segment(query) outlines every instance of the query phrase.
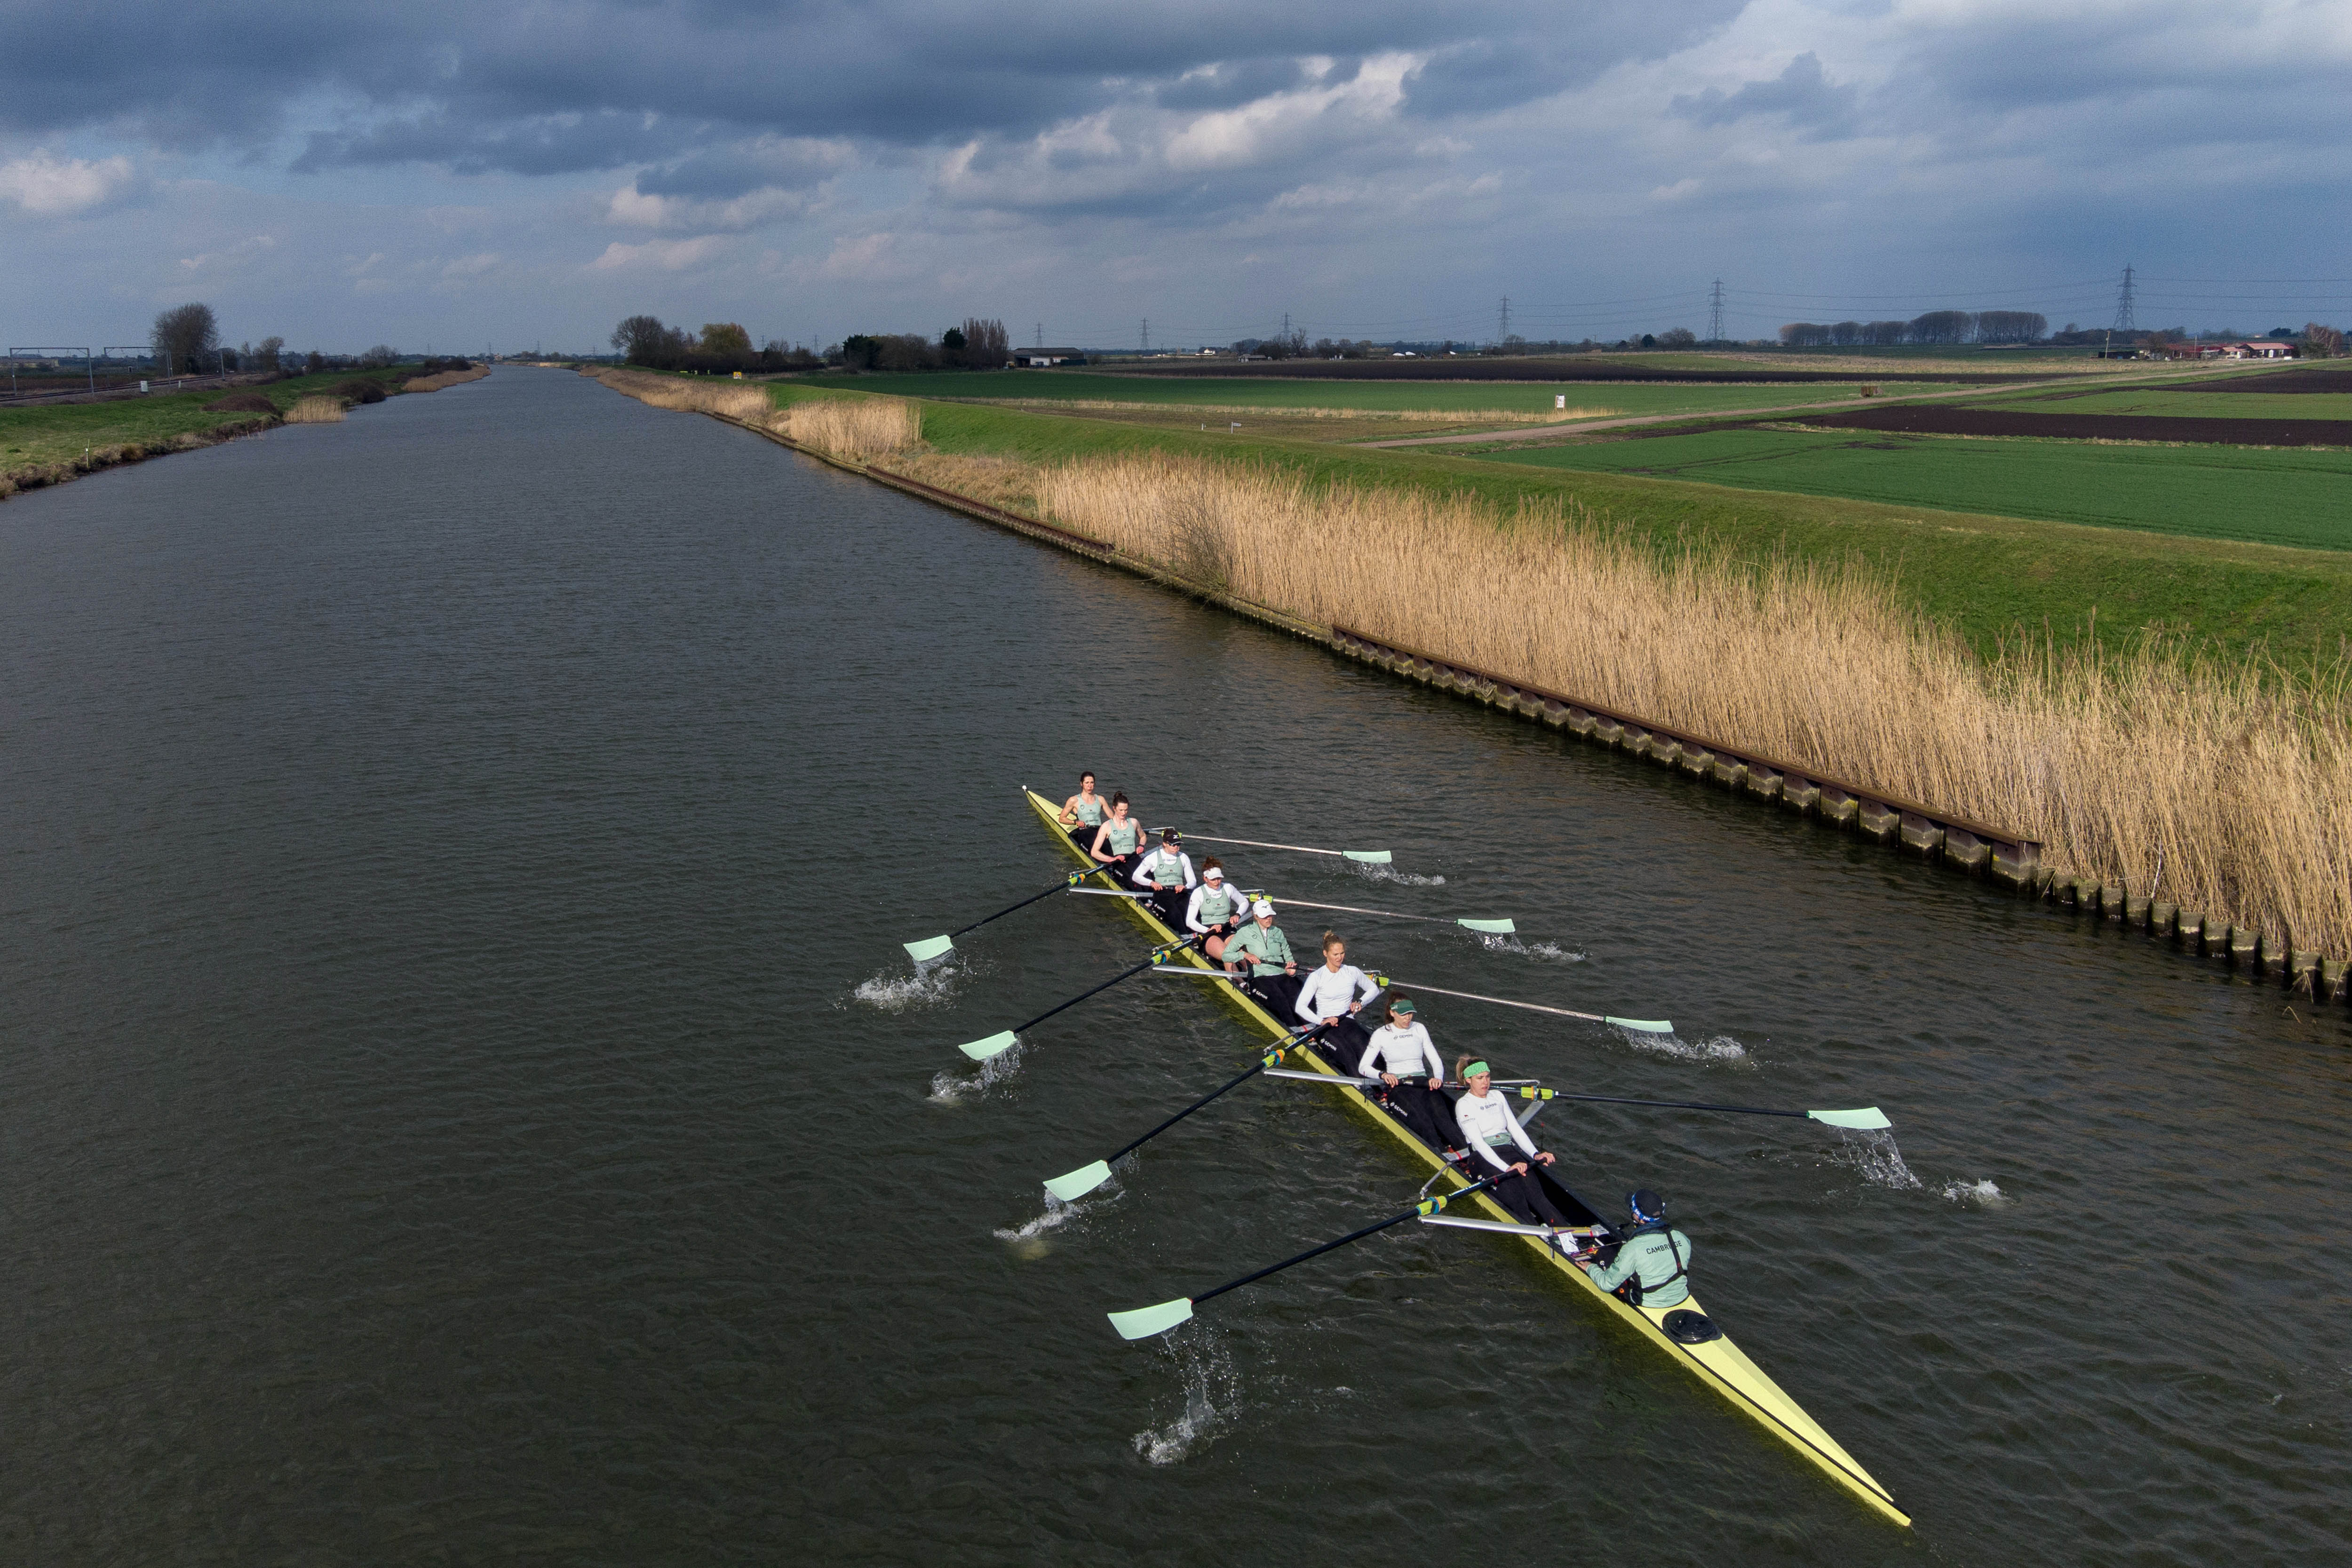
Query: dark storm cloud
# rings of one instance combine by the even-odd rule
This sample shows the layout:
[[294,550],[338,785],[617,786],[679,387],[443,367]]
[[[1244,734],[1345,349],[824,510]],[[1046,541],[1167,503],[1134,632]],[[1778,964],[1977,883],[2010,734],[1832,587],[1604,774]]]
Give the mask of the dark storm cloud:
[[304,170],[407,163],[540,174],[672,158],[696,138],[852,137],[900,147],[1027,134],[1139,96],[1178,111],[1233,107],[1297,84],[1304,58],[1337,58],[1343,76],[1358,58],[1396,50],[1433,57],[1410,87],[1408,114],[1486,111],[1564,89],[1624,59],[1668,53],[1736,14],[1738,0],[1667,0],[1635,13],[1597,5],[1531,6],[1488,0],[1442,7],[1408,0],[1282,6],[1223,0],[1163,11],[1100,1],[975,7],[961,0],[809,1],[765,6],[676,0],[551,0],[522,9],[431,0],[394,6],[335,0],[268,7],[185,0],[121,0],[96,14],[84,0],[19,0],[5,26],[13,86],[0,100],[0,128],[36,134],[101,126],[169,147],[256,147],[282,133],[287,105],[308,95],[341,104],[339,122],[305,124]]
[[1859,97],[1853,85],[1839,86],[1829,83],[1817,55],[1810,51],[1797,56],[1777,79],[1748,81],[1730,94],[1712,88],[1697,95],[1675,97],[1672,109],[1700,126],[1725,126],[1754,115],[1777,115],[1791,127],[1828,136],[1851,131]]

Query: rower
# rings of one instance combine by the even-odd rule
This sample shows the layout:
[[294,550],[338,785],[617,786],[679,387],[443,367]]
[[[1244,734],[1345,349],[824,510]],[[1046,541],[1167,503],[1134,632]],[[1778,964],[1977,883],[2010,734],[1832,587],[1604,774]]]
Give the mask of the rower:
[[1589,1277],[1594,1284],[1634,1306],[1670,1309],[1690,1299],[1687,1264],[1693,1249],[1687,1236],[1665,1225],[1664,1200],[1653,1191],[1644,1188],[1629,1194],[1627,1201],[1635,1226],[1622,1236],[1614,1259],[1607,1265],[1590,1264]]
[[1198,883],[1190,858],[1181,849],[1178,829],[1172,826],[1162,829],[1159,847],[1139,859],[1129,879],[1136,886],[1152,890],[1147,902],[1163,924],[1173,925],[1190,890]]
[[1260,898],[1250,906],[1251,922],[1224,942],[1222,956],[1228,973],[1240,973],[1242,963],[1250,963],[1248,990],[1278,1015],[1296,1000],[1298,992],[1297,967],[1286,935],[1275,922],[1276,908],[1269,900]]
[[1193,889],[1188,901],[1183,922],[1185,930],[1202,938],[1202,951],[1213,961],[1218,960],[1230,935],[1248,921],[1247,901],[1238,891],[1227,886],[1220,860],[1212,856],[1202,862],[1200,885]]
[[1325,931],[1321,945],[1324,963],[1307,976],[1293,1010],[1307,1026],[1324,1026],[1327,1047],[1337,1050],[1335,1064],[1342,1067],[1358,1055],[1368,1038],[1368,1032],[1353,1020],[1364,1003],[1378,995],[1381,987],[1361,970],[1346,963],[1346,943],[1334,931]]
[[1077,792],[1066,799],[1057,819],[1075,841],[1085,844],[1100,826],[1106,815],[1105,802],[1097,792],[1097,776],[1091,770],[1082,773]]
[[1111,796],[1109,813],[1094,836],[1088,850],[1095,860],[1117,872],[1123,873],[1132,861],[1141,839],[1143,828],[1129,816],[1129,803],[1123,791]]
[[1454,1101],[1454,1111],[1470,1153],[1463,1163],[1465,1171],[1492,1179],[1495,1197],[1523,1223],[1567,1228],[1571,1222],[1553,1205],[1534,1167],[1554,1163],[1555,1155],[1537,1149],[1511,1110],[1507,1097],[1492,1089],[1489,1064],[1465,1057],[1457,1058],[1457,1067],[1467,1091]]
[[1396,997],[1388,1004],[1388,1022],[1372,1032],[1356,1070],[1359,1078],[1378,1078],[1383,1087],[1374,1092],[1381,1101],[1399,1112],[1409,1128],[1433,1150],[1458,1150],[1464,1142],[1448,1102],[1437,1091],[1443,1088],[1445,1068],[1425,1026],[1415,1019],[1416,1005],[1409,997]]

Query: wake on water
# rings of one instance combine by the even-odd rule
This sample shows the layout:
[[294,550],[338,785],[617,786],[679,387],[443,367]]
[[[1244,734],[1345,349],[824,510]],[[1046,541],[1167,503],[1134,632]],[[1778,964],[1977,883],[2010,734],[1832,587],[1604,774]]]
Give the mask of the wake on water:
[[1235,1415],[1239,1408],[1240,1378],[1230,1353],[1214,1332],[1202,1327],[1162,1337],[1163,1351],[1179,1367],[1184,1399],[1183,1409],[1167,1424],[1137,1433],[1132,1440],[1137,1452],[1153,1466],[1179,1463]]
[[1517,936],[1493,933],[1465,932],[1488,951],[1547,961],[1575,963],[1586,962],[1588,954],[1580,950],[1569,952],[1553,943],[1527,944]]
[[1943,1197],[1964,1205],[1987,1208],[2002,1206],[2011,1201],[1990,1179],[1981,1179],[1972,1182],[1956,1179],[1947,1184],[1943,1190]]
[[1857,1170],[1868,1183],[1895,1190],[1920,1190],[1925,1185],[1905,1163],[1891,1131],[1840,1129],[1841,1149],[1834,1161]]
[[950,999],[955,981],[965,972],[953,952],[927,963],[917,963],[913,974],[883,973],[860,983],[851,994],[859,1004],[895,1013],[936,1005]]
[[932,1080],[929,1098],[934,1103],[953,1104],[969,1096],[982,1093],[1011,1076],[1017,1068],[1022,1052],[1022,1046],[1017,1043],[981,1064],[977,1071],[967,1076],[950,1070],[939,1072]]
[[1444,876],[1424,876],[1399,870],[1389,865],[1350,862],[1349,868],[1364,879],[1418,887],[1436,887],[1445,885],[1446,879]]
[[1746,1058],[1748,1054],[1744,1045],[1728,1035],[1712,1037],[1699,1041],[1685,1041],[1674,1034],[1660,1035],[1620,1028],[1617,1032],[1627,1043],[1643,1051],[1685,1061],[1733,1061]]
[[1047,1192],[1043,1214],[1021,1226],[996,1228],[992,1234],[1013,1246],[1020,1256],[1029,1258],[1043,1257],[1049,1247],[1045,1238],[1050,1233],[1112,1205],[1121,1194],[1115,1179],[1095,1192],[1072,1202],[1064,1202]]

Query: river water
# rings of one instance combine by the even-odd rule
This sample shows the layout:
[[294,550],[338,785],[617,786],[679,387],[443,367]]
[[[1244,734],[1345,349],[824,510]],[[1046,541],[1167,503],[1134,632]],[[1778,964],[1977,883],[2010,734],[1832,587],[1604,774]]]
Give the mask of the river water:
[[[2352,1436],[2352,1034],[2343,1016],[1635,763],[1402,685],[1263,629],[827,469],[715,421],[649,409],[566,374],[506,369],[483,382],[19,497],[0,507],[0,1132],[5,1420],[0,1426],[0,1555],[49,1563],[1398,1563],[1591,1554],[1642,1563],[2342,1563]],[[1894,1530],[1507,1244],[1409,1226],[1217,1301],[1167,1342],[1122,1343],[1100,1314],[1200,1289],[1403,1206],[1423,1174],[1310,1085],[1255,1082],[1153,1145],[1109,1190],[1049,1216],[1038,1180],[1103,1154],[1247,1062],[1251,1037],[1196,991],[1138,980],[1045,1024],[987,1083],[951,1047],[1027,1017],[1138,957],[1140,931],[1097,899],[1055,899],[978,933],[922,977],[898,948],[1048,884],[1066,864],[1015,788],[1068,789],[1081,766],[1203,833],[1393,849],[1384,879],[1302,857],[1234,851],[1243,876],[1303,900],[1516,919],[1518,941],[1348,917],[1356,954],[1411,981],[1677,1021],[1667,1042],[1437,998],[1423,1012],[1439,1043],[1559,1086],[1644,1097],[1887,1110],[1894,1141],[1857,1142],[1812,1122],[1557,1106],[1536,1127],[1588,1195],[1665,1192],[1716,1318],[1917,1516]]]

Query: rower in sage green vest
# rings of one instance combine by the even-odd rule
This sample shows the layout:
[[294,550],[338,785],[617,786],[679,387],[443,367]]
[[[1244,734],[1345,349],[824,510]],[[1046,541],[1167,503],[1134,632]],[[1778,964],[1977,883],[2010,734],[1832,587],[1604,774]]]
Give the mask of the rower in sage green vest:
[[1129,815],[1129,802],[1122,791],[1112,795],[1109,814],[1095,835],[1089,849],[1094,860],[1124,873],[1134,858],[1142,838],[1142,828]]
[[1105,803],[1096,790],[1096,774],[1088,770],[1081,774],[1079,791],[1066,799],[1057,818],[1061,825],[1082,843],[1088,842],[1102,824],[1106,814]]
[[1202,862],[1200,885],[1192,890],[1185,913],[1184,929],[1202,938],[1202,952],[1213,960],[1218,960],[1232,933],[1247,921],[1245,899],[1225,882],[1221,862],[1213,856]]

